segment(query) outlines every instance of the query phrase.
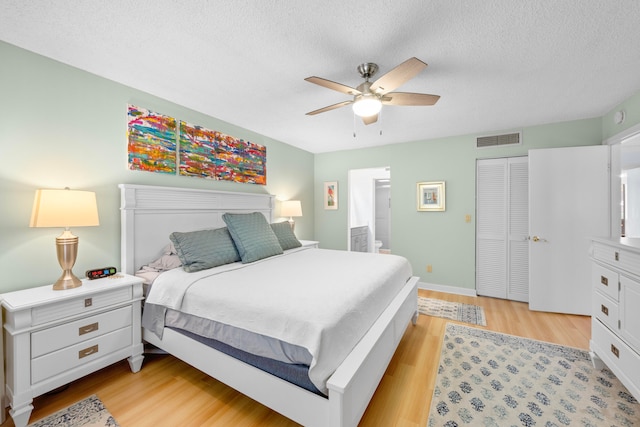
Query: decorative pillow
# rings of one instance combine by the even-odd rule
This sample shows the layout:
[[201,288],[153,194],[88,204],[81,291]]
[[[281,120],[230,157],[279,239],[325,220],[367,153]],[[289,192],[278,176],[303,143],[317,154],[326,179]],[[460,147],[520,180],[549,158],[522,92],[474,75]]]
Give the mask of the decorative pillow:
[[170,239],[174,245],[177,253],[182,263],[184,270],[188,272],[194,272],[238,261],[241,259],[235,246],[228,229],[225,227],[217,229],[188,232],[174,232],[170,235]]
[[283,253],[283,250],[275,234],[264,216],[258,212],[247,214],[239,214],[225,213],[222,217],[225,222],[242,260],[243,263],[250,263],[265,258]]
[[286,250],[294,248],[301,247],[302,245],[295,235],[289,223],[285,221],[286,222],[272,223],[271,227],[275,234],[283,250]]

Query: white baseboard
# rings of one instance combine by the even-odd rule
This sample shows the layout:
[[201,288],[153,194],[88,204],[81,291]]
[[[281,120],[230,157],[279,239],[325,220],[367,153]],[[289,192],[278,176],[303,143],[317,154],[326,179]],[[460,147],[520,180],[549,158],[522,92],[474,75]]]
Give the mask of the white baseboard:
[[422,282],[418,282],[418,288],[420,289],[429,290],[448,293],[476,297],[477,295],[476,290],[474,289],[463,288],[454,286],[442,285],[435,284]]

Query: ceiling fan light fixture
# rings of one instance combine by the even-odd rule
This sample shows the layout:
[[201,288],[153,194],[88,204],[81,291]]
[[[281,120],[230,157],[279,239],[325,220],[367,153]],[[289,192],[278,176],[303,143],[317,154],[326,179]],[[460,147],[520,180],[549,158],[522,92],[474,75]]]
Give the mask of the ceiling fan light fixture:
[[381,109],[382,104],[379,98],[372,94],[364,95],[358,96],[352,107],[355,114],[361,117],[366,117],[373,116],[379,113]]

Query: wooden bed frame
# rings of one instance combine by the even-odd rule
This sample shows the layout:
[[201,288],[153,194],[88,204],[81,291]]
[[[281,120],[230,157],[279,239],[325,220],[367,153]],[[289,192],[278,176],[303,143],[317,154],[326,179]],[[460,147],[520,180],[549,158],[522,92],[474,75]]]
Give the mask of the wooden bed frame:
[[[331,426],[338,427],[357,426],[387,367],[410,321],[415,325],[417,318],[417,277],[412,277],[376,321],[367,333],[329,379],[327,385],[329,390],[328,399],[283,380],[169,329],[165,329],[162,340],[152,333],[143,328],[143,339],[283,415],[305,426]],[[273,195],[121,184],[122,271],[133,275],[141,266],[159,258],[162,250],[169,242],[169,234],[174,231],[188,231],[225,226],[221,215],[226,212],[261,212],[272,223],[275,199]]]

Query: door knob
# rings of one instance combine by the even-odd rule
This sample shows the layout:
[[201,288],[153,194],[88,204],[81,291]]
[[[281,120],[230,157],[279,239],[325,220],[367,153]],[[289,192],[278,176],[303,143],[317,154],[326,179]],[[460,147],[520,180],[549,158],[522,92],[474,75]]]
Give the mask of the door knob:
[[532,239],[535,242],[541,241],[543,242],[547,242],[547,240],[543,238],[541,238],[537,236],[533,236]]

